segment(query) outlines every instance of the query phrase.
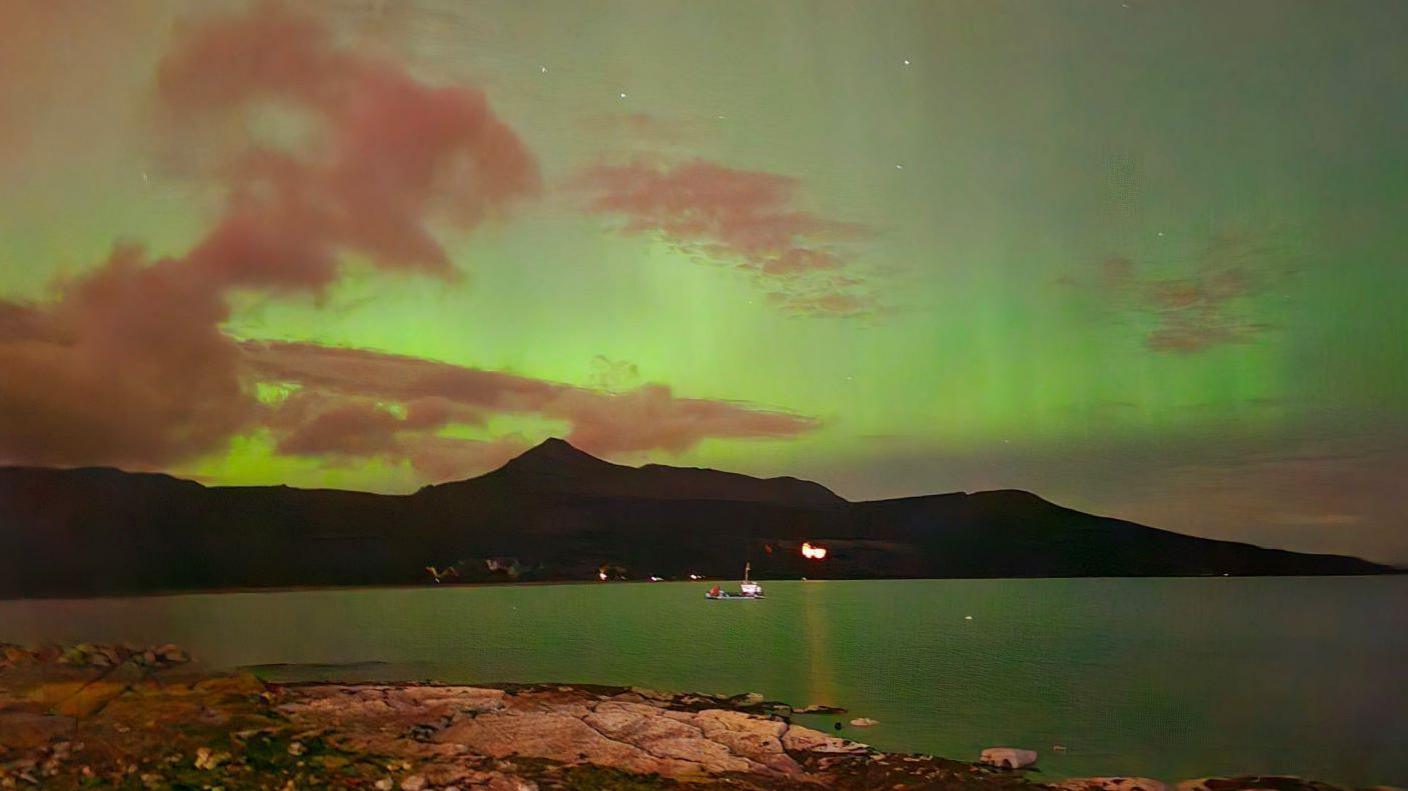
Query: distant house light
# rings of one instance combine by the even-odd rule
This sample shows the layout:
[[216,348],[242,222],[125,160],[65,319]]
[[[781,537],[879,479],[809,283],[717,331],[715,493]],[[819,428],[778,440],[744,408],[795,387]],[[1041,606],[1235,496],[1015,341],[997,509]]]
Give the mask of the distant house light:
[[822,560],[827,556],[828,550],[824,547],[818,545],[814,546],[808,542],[804,542],[801,546],[801,554],[806,558],[814,560]]

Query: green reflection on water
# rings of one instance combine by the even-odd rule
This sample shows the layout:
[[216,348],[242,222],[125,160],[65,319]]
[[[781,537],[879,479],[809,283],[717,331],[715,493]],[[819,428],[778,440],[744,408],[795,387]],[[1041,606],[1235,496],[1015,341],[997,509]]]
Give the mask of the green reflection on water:
[[[881,748],[972,758],[985,745],[1020,745],[1041,751],[1042,776],[1140,774],[1172,779],[1227,773],[1293,773],[1355,785],[1408,782],[1408,699],[1401,670],[1408,662],[1408,577],[1347,579],[984,580],[771,582],[766,601],[706,602],[703,584],[620,584],[241,593],[79,601],[0,602],[0,639],[25,642],[89,640],[175,641],[218,666],[287,663],[300,666],[265,669],[276,677],[450,681],[573,681],[724,693],[753,691],[798,705],[829,702],[882,722],[877,728],[846,732]],[[807,718],[807,724],[829,729],[833,718]]]

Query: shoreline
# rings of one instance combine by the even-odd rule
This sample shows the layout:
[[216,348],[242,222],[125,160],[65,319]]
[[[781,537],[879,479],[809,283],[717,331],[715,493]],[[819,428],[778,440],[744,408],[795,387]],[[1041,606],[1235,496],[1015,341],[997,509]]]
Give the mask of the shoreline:
[[[94,601],[212,595],[357,591],[381,591],[569,586],[678,585],[703,584],[707,582],[734,582],[734,578],[702,577],[698,580],[667,580],[632,579],[606,581],[565,579],[561,580],[487,581],[436,583],[389,583],[381,584],[195,588],[117,593],[46,594],[30,596],[0,596],[0,603]],[[759,577],[760,582],[846,582],[995,581],[1099,580],[1300,579],[1360,579],[1408,576],[1408,568],[1394,568],[1387,571],[1357,574],[1290,574],[1208,575],[1124,575],[1000,577],[892,577],[792,578]]]
[[[0,644],[0,788],[244,789],[357,788],[377,791],[591,789],[893,789],[954,788],[1083,791],[1168,791],[1165,783],[1145,778],[1079,778],[1043,783],[1027,772],[932,756],[888,752],[791,722],[806,711],[753,694],[726,696],[583,684],[490,684],[265,682],[249,671],[206,670],[175,645],[150,648],[81,645],[32,649]],[[1334,785],[1288,777],[1242,777],[1181,782],[1176,791],[1339,791]]]

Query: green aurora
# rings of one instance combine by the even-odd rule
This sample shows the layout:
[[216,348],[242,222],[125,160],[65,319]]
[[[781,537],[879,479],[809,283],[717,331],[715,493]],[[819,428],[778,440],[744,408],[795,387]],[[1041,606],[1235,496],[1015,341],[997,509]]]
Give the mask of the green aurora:
[[[328,2],[277,6],[125,1],[106,4],[15,2],[0,12],[13,43],[0,58],[0,302],[0,418],[0,461],[161,469],[207,482],[408,491],[433,480],[478,474],[545,436],[593,433],[583,447],[623,463],[660,462],[817,479],[852,499],[998,487],[1027,488],[1061,504],[1194,534],[1408,563],[1408,313],[1408,47],[1408,5],[1396,2],[633,2]],[[54,457],[15,437],[67,402],[3,395],[58,390],[14,315],[65,317],[66,296],[109,259],[116,243],[139,242],[153,259],[188,255],[228,211],[229,178],[213,165],[230,149],[284,149],[319,163],[329,143],[310,104],[259,102],[208,136],[172,119],[158,88],[163,66],[199,26],[261,13],[305,20],[328,31],[330,49],[393,64],[420,85],[475,87],[536,165],[536,182],[469,222],[429,212],[424,223],[449,259],[448,275],[388,262],[384,253],[338,243],[338,274],[316,289],[240,281],[217,293],[230,310],[218,327],[232,349],[274,342],[379,352],[569,387],[572,395],[457,412],[422,431],[333,446],[290,442],[289,403],[314,380],[245,372],[239,386],[266,414],[162,456],[101,444]],[[358,391],[403,432],[416,411],[382,382]],[[422,465],[410,442],[474,450],[450,465]],[[179,395],[190,383],[139,367],[114,371]],[[649,422],[687,400],[666,430]]]

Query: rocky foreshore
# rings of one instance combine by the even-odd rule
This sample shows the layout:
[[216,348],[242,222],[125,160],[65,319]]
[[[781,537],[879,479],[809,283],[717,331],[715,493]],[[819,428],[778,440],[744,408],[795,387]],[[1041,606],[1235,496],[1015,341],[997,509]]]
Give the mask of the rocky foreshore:
[[[583,789],[805,789],[1048,788],[1015,771],[928,756],[893,754],[792,723],[790,707],[751,695],[730,697],[584,685],[271,684],[247,672],[214,672],[197,665],[178,647],[71,646],[33,649],[0,644],[0,788],[87,789],[373,789],[377,791]],[[1191,780],[1186,791],[1236,791],[1255,788],[1282,791],[1335,791],[1333,786],[1289,777]],[[1090,778],[1059,783],[1067,791],[1162,789],[1162,783],[1136,778]]]

